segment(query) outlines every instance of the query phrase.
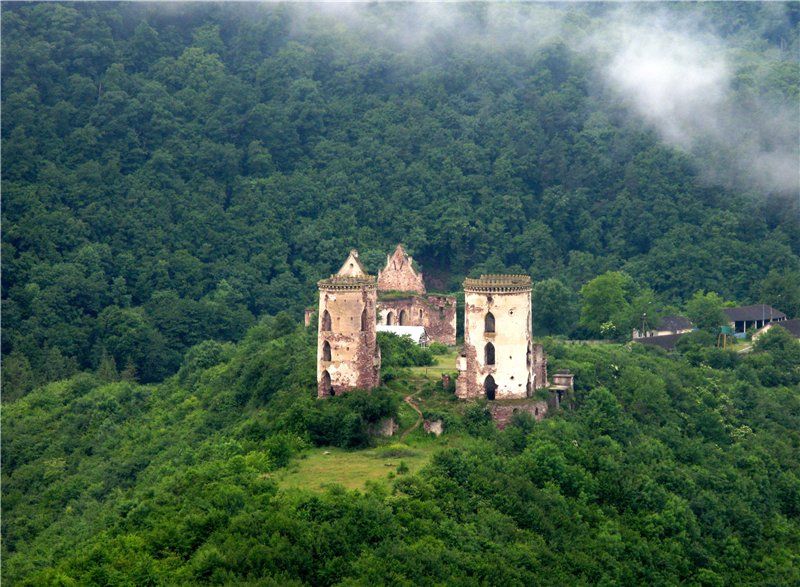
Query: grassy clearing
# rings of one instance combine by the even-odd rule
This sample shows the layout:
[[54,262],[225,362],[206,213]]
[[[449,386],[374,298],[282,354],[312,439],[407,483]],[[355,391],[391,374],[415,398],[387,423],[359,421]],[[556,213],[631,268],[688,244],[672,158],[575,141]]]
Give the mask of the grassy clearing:
[[458,349],[451,346],[446,354],[434,356],[437,361],[436,365],[424,367],[417,367],[409,368],[412,376],[429,379],[433,379],[440,380],[442,373],[455,373],[457,370],[456,365],[456,361],[458,353]]
[[348,489],[363,489],[368,481],[388,484],[397,474],[401,461],[406,464],[409,470],[407,474],[413,474],[419,471],[430,459],[433,453],[440,445],[436,443],[427,443],[417,446],[395,445],[357,451],[349,451],[337,448],[321,448],[309,450],[302,458],[295,461],[285,470],[278,473],[275,477],[281,490],[291,490],[302,489],[312,491],[321,491],[328,485],[340,485]]
[[[402,461],[408,468],[407,475],[416,473],[429,461],[435,452],[445,447],[463,443],[464,439],[456,435],[447,435],[437,438],[423,432],[421,427],[404,439],[404,443],[392,442],[374,448],[354,451],[337,448],[313,448],[291,462],[288,468],[275,473],[274,477],[283,491],[299,490],[320,491],[331,485],[339,485],[347,489],[363,489],[368,482],[388,484],[401,475],[396,472]],[[436,356],[437,364],[433,366],[409,368],[410,377],[391,381],[387,386],[388,390],[403,397],[422,390],[424,382],[441,380],[441,373],[456,373],[457,348],[453,347],[444,355]],[[414,398],[422,410],[432,407],[449,411],[460,408],[452,399],[452,394],[432,393],[430,385],[426,385],[426,390]],[[406,403],[401,402],[398,415],[399,433],[411,426],[417,419],[417,414]]]

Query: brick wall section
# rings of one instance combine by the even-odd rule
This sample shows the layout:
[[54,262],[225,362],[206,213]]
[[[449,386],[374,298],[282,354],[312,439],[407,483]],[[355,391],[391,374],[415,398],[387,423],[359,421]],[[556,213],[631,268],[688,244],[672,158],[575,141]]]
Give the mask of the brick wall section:
[[456,345],[456,300],[454,296],[431,295],[412,295],[407,298],[386,300],[379,299],[378,304],[379,323],[386,324],[391,312],[392,324],[398,325],[401,312],[405,312],[406,321],[403,325],[414,326],[423,326],[430,340],[449,345]]
[[516,401],[512,403],[490,402],[489,407],[492,417],[497,427],[502,430],[510,423],[514,413],[522,412],[531,414],[536,421],[541,421],[547,414],[549,410],[548,402],[543,400],[530,400],[526,401]]
[[532,347],[533,354],[534,382],[534,389],[540,389],[548,386],[547,359],[541,344],[533,344]]

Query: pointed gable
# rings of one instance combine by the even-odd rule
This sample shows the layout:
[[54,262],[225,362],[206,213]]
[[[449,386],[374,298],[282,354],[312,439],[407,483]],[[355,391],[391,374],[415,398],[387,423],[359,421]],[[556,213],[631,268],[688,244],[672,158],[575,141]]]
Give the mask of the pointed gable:
[[343,265],[339,270],[336,275],[340,277],[366,277],[367,273],[360,261],[358,257],[358,252],[356,249],[352,249]]
[[408,255],[403,248],[402,244],[398,244],[395,250],[391,255],[387,255],[387,260],[386,265],[383,270],[379,271],[378,278],[378,287],[379,291],[405,291],[414,292],[422,294],[426,292],[423,280],[422,274],[416,271],[413,266],[413,258]]

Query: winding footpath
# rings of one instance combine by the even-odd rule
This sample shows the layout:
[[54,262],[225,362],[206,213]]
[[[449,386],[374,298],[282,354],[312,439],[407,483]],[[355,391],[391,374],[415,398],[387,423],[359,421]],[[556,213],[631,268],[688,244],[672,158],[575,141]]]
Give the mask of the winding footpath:
[[418,417],[414,424],[404,431],[400,436],[400,440],[406,439],[406,436],[415,430],[420,426],[423,421],[423,415],[421,411],[418,406],[414,403],[413,399],[416,395],[420,393],[420,388],[417,391],[409,395],[404,398],[404,402],[407,404],[417,413]]

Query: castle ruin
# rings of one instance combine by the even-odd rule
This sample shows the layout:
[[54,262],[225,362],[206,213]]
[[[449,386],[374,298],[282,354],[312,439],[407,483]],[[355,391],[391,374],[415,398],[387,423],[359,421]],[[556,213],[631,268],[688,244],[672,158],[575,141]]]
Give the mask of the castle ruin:
[[427,294],[422,274],[413,267],[413,258],[407,254],[402,245],[398,244],[394,252],[388,256],[384,269],[379,271],[377,283],[378,292],[378,323],[390,326],[423,326],[430,340],[449,345],[456,345],[456,300],[454,296]]
[[376,335],[377,289],[376,278],[367,274],[359,260],[357,250],[352,250],[340,270],[329,278],[319,281],[317,376],[319,399],[355,389],[370,389],[379,386],[381,357]]
[[459,375],[456,384],[456,395],[463,399],[484,397],[489,400],[502,399],[523,399],[532,397],[534,390],[547,385],[546,362],[541,345],[535,345],[532,340],[531,279],[528,275],[483,275],[478,279],[466,279],[463,284],[465,293],[464,346],[457,364]]

